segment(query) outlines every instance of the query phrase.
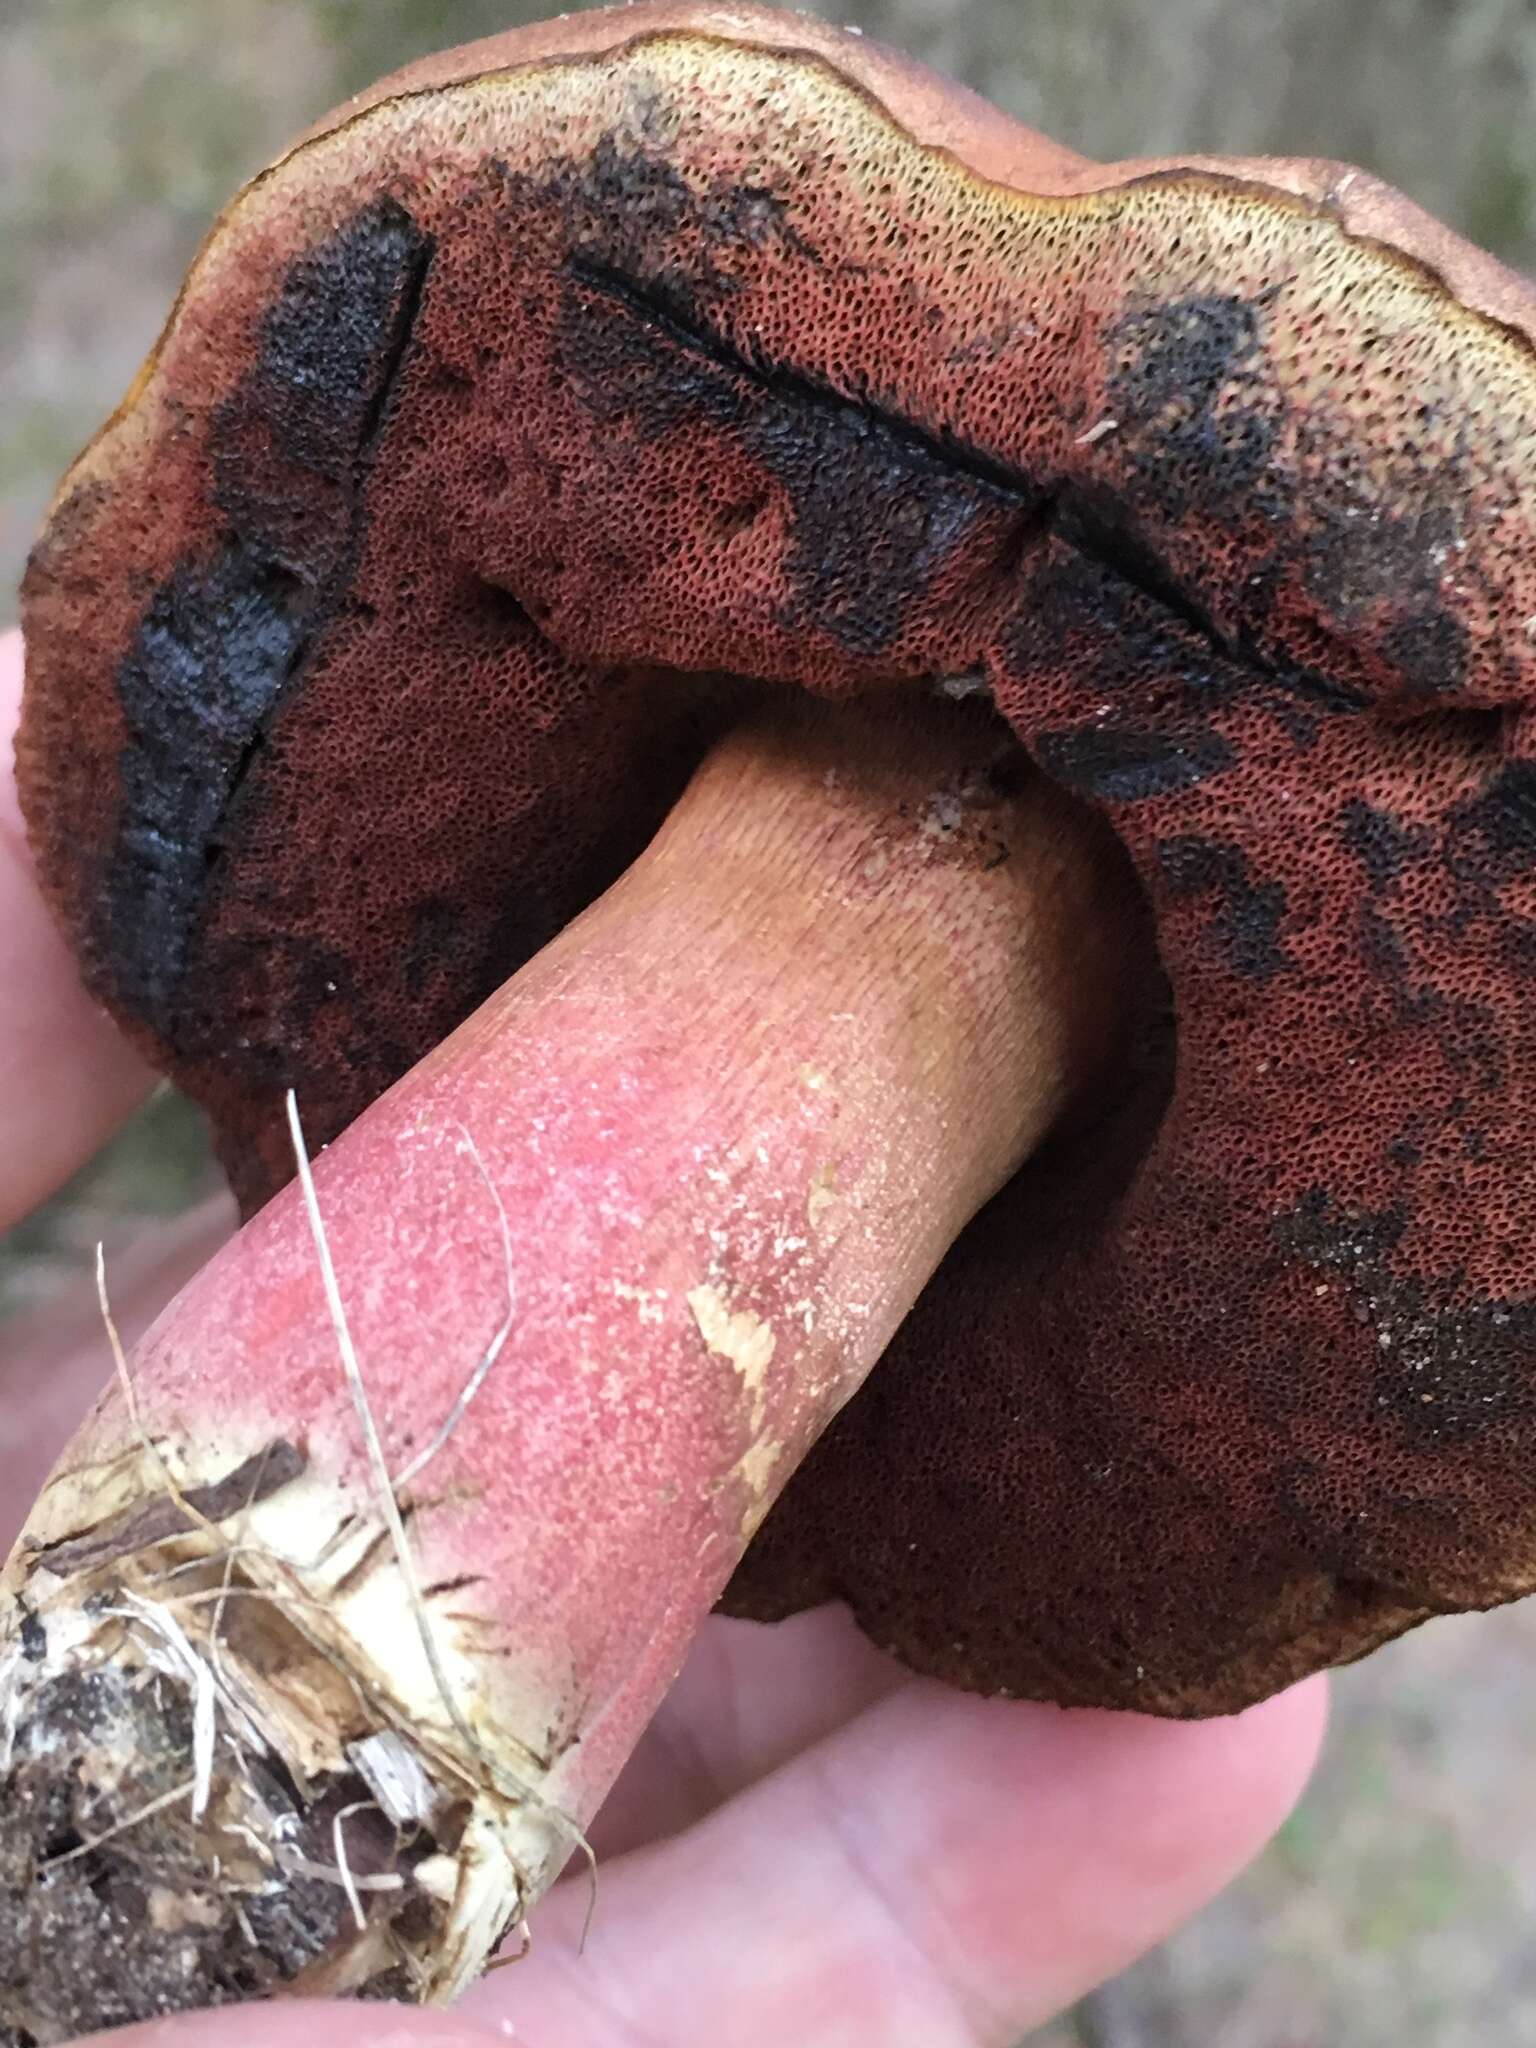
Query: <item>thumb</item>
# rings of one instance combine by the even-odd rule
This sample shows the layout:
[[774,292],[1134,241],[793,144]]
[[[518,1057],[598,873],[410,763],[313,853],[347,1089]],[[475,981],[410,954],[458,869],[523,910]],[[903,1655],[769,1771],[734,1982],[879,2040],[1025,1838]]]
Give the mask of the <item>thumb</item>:
[[328,2003],[284,2000],[281,2004],[260,2004],[174,2017],[91,2037],[74,2048],[314,2048],[323,2043],[325,2048],[493,2048],[493,2044],[511,2042],[515,2048],[534,2048],[506,2023],[478,2022],[445,2013],[381,2005]]

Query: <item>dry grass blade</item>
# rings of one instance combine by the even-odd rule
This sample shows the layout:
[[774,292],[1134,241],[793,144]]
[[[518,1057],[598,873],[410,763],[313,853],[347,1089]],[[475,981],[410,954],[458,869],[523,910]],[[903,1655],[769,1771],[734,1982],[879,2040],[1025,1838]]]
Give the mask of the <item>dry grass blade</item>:
[[294,1091],[290,1089],[285,1100],[289,1131],[332,1328],[365,1448],[378,1508],[391,1539],[421,1646],[444,1710],[468,1752],[480,1762],[491,1779],[490,1764],[449,1683],[423,1596],[415,1563],[356,1352],[331,1253]]
[[506,1344],[515,1321],[516,1285],[510,1224],[503,1198],[492,1180],[470,1132],[461,1123],[460,1132],[497,1211],[505,1265],[507,1302],[504,1319],[436,1434],[394,1480],[396,1492],[404,1489],[441,1451],[453,1435],[470,1404],[479,1393]]
[[49,1870],[55,1870],[84,1857],[184,1799],[192,1797],[196,1791],[196,1780],[189,1779],[149,1802],[99,1834],[82,1841],[73,1848],[47,1861],[42,1867]]

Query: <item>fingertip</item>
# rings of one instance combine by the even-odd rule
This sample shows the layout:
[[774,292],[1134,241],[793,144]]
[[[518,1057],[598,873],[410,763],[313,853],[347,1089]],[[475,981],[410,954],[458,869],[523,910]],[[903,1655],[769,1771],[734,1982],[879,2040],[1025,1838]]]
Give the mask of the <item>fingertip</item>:
[[1326,1724],[1327,1684],[1321,1677],[1308,1680],[1237,1715],[1182,1722],[1128,1713],[1026,1709],[1016,1716],[1000,1703],[966,1702],[961,1706],[972,1751],[968,1795],[983,1814],[983,1787],[993,1781],[998,1850],[1005,1853],[1008,1838],[1051,1845],[1039,1859],[1059,1891],[1065,1935],[1075,1892],[1078,1930],[1095,1927],[1094,1898],[1107,1885],[1147,1919],[1146,1940],[1153,1940],[1216,1894],[1264,1847],[1298,1801],[1316,1762]]
[[929,1950],[967,2010],[1005,2013],[1015,2034],[1042,2023],[1144,1953],[1212,1899],[1259,1854],[1294,1807],[1315,1764],[1326,1721],[1327,1683],[1315,1678],[1231,1718],[1179,1722],[1125,1713],[1071,1711],[946,1696],[925,1687],[870,1720],[869,1735],[916,1759],[921,1715],[931,1728],[926,1771],[882,1784],[878,1803],[859,1797],[857,1772],[878,1768],[873,1742],[845,1760],[838,1796],[866,1867],[905,1868],[930,1917]]
[[1236,1744],[1236,1755],[1228,1759],[1228,1767],[1250,1781],[1255,1822],[1267,1828],[1258,1846],[1279,1826],[1300,1798],[1317,1763],[1327,1728],[1330,1694],[1327,1676],[1318,1674],[1228,1720],[1204,1724],[1215,1732],[1214,1742]]
[[77,968],[38,891],[14,782],[12,743],[22,689],[22,648],[19,633],[0,634],[0,1231],[26,1213],[81,1165],[148,1092],[154,1077],[81,985]]

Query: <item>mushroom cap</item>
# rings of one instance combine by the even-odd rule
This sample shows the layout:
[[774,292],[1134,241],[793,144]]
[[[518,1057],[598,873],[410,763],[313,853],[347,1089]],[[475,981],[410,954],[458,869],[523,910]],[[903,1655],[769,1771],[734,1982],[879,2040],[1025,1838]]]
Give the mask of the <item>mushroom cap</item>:
[[280,1093],[297,1086],[314,1136],[331,1136],[606,885],[643,845],[713,735],[762,693],[984,686],[1036,762],[1108,818],[1141,876],[1161,951],[1120,1088],[1046,1146],[959,1240],[873,1377],[793,1480],[737,1575],[736,1608],[768,1617],[836,1594],[912,1665],[981,1689],[1179,1714],[1226,1711],[1438,1613],[1524,1594],[1536,1573],[1535,892],[1536,300],[1521,282],[1364,174],[1331,163],[1197,159],[1094,167],[862,39],[751,7],[635,6],[552,24],[430,60],[350,103],[254,181],[216,223],[146,370],[62,486],[23,588],[29,671],[19,770],[43,880],[102,1002],[210,1111],[247,1210],[287,1176]]

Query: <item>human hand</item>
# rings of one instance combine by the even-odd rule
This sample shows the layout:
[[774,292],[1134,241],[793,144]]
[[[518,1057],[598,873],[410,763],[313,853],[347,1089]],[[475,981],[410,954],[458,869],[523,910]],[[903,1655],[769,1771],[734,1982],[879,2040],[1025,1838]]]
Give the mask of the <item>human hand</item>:
[[[570,1876],[535,1915],[531,1954],[486,1981],[456,2015],[282,2004],[152,2025],[109,2037],[125,2048],[282,2048],[343,2039],[353,2048],[462,2048],[508,2036],[536,2048],[794,2045],[798,2048],[1004,2048],[1161,1938],[1215,1892],[1262,1844],[1300,1790],[1321,1732],[1323,1691],[1316,1681],[1233,1720],[1188,1725],[974,1699],[909,1676],[870,1646],[840,1609],[822,1609],[772,1629],[714,1618],[592,1831],[601,1869],[599,1909],[583,1948],[587,1877]],[[9,1226],[83,1160],[151,1085],[149,1076],[79,989],[69,958],[35,894],[10,779],[10,736],[20,692],[20,643],[0,640],[0,1230]],[[45,1322],[0,1327],[0,1550],[10,1543],[49,1463],[108,1366],[92,1298]],[[140,1325],[231,1225],[220,1206],[115,1263],[114,1304],[126,1332]]]

